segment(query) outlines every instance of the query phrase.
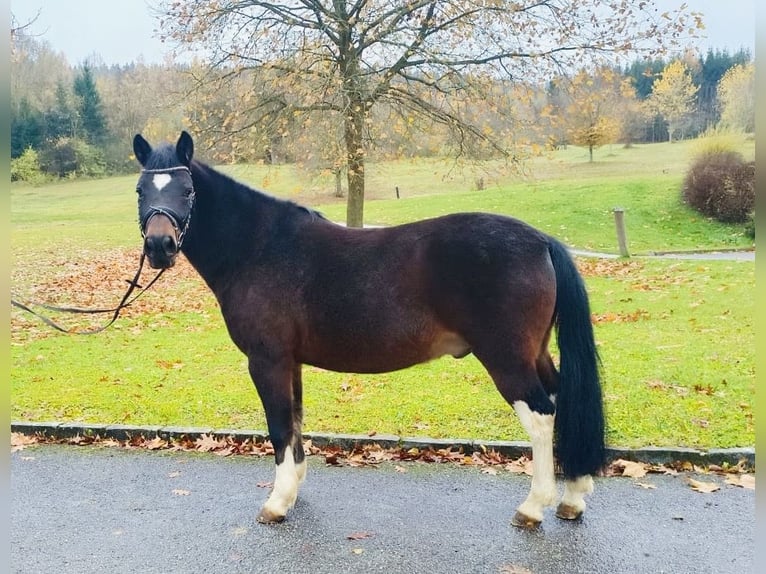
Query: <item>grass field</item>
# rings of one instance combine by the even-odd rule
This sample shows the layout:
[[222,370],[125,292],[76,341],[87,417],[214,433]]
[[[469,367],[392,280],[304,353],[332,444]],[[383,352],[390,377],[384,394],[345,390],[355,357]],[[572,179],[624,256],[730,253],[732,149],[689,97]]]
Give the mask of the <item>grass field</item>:
[[[596,335],[602,357],[610,444],[626,446],[675,445],[698,447],[746,446],[754,444],[754,266],[752,262],[680,261],[637,258],[612,261],[578,259],[591,295]],[[11,409],[13,419],[203,426],[265,429],[265,422],[242,355],[231,345],[213,299],[187,264],[177,266],[109,331],[93,337],[62,336],[14,310],[12,321]],[[740,227],[715,224],[698,217],[679,202],[679,187],[694,146],[693,142],[598,150],[592,165],[583,149],[572,148],[530,161],[524,176],[507,173],[497,164],[459,168],[446,162],[421,160],[369,165],[366,222],[389,225],[454,211],[480,210],[519,216],[576,247],[617,252],[611,209],[625,207],[631,253],[750,246]],[[96,181],[74,181],[37,188],[12,187],[12,288],[15,296],[30,300],[87,305],[115,304],[136,264],[141,247],[135,215],[135,175]],[[309,367],[305,368],[305,430],[492,439],[527,439],[511,411],[474,358],[444,359],[395,373],[371,376],[332,373]],[[321,208],[331,219],[344,220],[344,205],[332,197],[332,182],[323,176],[310,178],[290,167],[235,166],[221,168],[259,188]],[[485,191],[474,190],[477,177],[485,177]],[[752,142],[742,143],[744,154],[753,154]],[[392,199],[394,185],[399,186],[402,199]]]

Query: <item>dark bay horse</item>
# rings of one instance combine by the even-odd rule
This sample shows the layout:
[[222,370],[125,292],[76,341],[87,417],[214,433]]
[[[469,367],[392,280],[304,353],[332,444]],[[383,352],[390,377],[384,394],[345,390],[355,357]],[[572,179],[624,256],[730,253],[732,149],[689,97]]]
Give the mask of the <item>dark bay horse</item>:
[[[593,491],[592,476],[603,466],[605,429],[597,354],[585,285],[565,247],[559,241],[513,218],[482,213],[460,213],[383,229],[349,229],[326,220],[315,211],[263,194],[193,159],[193,140],[183,131],[176,144],[154,148],[139,134],[133,140],[134,153],[143,168],[137,186],[140,223],[146,256],[153,268],[170,268],[181,250],[215,294],[231,338],[248,359],[250,373],[265,410],[269,435],[275,450],[276,473],[273,490],[258,514],[260,522],[280,522],[294,504],[306,471],[302,437],[302,364],[343,372],[374,373],[400,369],[447,354],[460,358],[472,352],[487,370],[500,393],[513,408],[531,439],[534,463],[530,492],[511,520],[517,526],[532,527],[541,523],[544,507],[556,504],[553,439],[566,487],[555,514],[564,519],[577,519],[585,509],[584,495]],[[558,371],[547,347],[554,327],[561,356]]]

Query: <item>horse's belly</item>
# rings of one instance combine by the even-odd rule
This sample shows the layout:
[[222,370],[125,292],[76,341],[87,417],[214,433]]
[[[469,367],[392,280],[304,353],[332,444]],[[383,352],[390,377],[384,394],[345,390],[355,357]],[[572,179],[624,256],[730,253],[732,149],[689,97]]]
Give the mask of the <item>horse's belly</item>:
[[368,340],[361,338],[342,342],[338,341],[331,347],[317,348],[303,356],[301,362],[332,371],[362,373],[377,373],[394,371],[432,360],[444,355],[451,355],[457,358],[464,357],[472,351],[466,341],[456,333],[440,331],[427,337],[409,337],[405,338],[385,337]]

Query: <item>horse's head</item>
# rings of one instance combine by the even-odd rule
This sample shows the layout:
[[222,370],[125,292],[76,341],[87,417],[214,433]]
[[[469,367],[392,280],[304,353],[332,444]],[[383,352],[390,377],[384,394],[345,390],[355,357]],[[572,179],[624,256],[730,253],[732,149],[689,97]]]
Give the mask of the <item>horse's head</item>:
[[133,148],[136,157],[142,167],[141,174],[137,184],[139,221],[144,242],[144,252],[153,268],[168,268],[173,266],[191,219],[195,196],[191,173],[191,164],[193,153],[193,140],[187,132],[183,131],[175,146],[168,145],[155,149],[139,134],[134,137]]

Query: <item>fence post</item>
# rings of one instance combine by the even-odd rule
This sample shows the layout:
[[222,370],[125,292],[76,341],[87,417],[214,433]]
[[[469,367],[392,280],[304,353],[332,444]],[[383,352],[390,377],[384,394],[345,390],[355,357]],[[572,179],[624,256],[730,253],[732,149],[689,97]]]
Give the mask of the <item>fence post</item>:
[[617,207],[613,209],[620,256],[625,257],[630,257],[627,245],[627,239],[624,220],[624,208]]

